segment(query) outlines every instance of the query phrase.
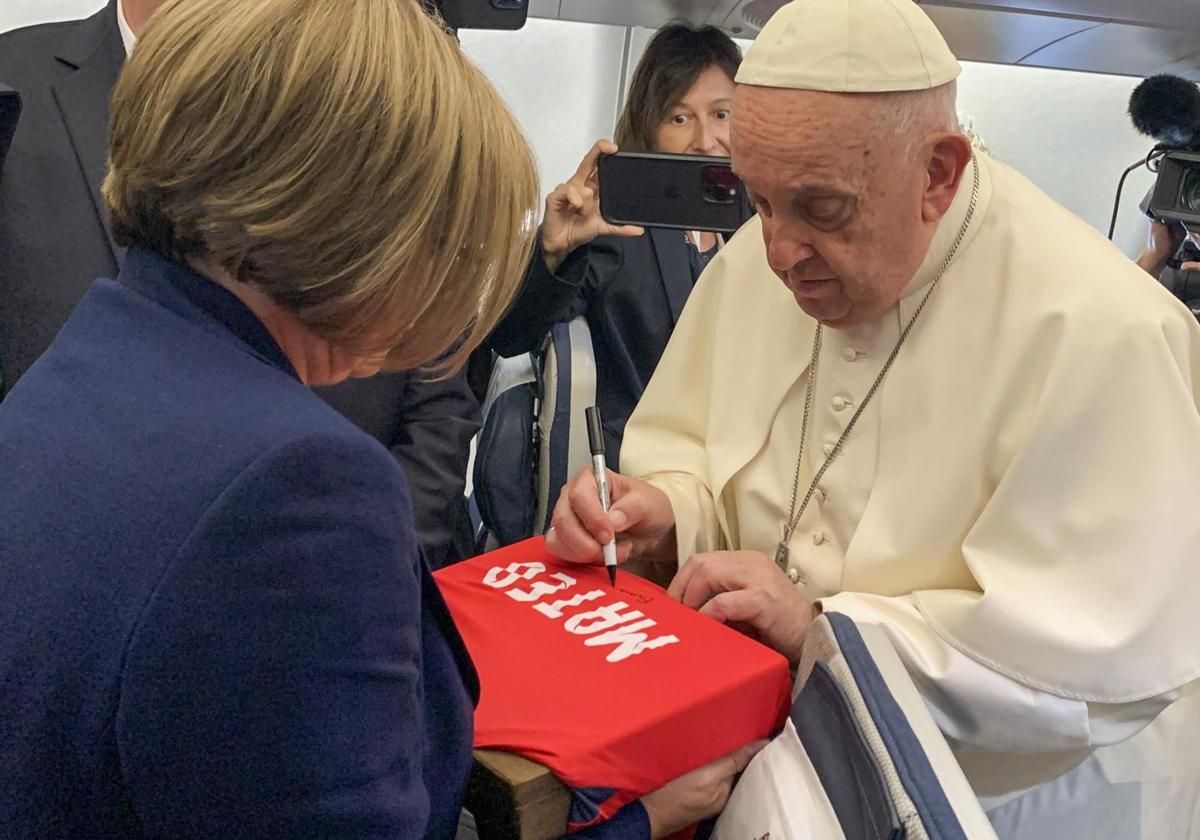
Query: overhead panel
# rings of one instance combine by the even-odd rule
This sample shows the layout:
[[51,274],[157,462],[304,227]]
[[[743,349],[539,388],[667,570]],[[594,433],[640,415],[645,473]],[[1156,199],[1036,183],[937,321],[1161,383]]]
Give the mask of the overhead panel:
[[560,5],[560,0],[529,0],[529,13],[530,17],[555,19],[559,17]]
[[1032,15],[981,9],[966,9],[925,4],[923,8],[944,36],[957,57],[963,60],[997,63],[1017,64],[1046,45],[1072,36],[1099,25],[1093,22],[1041,15]]
[[565,19],[626,26],[638,26],[657,28],[673,20],[685,20],[696,23],[705,21],[717,0],[561,0],[559,17]]
[[[705,22],[711,25],[717,26],[738,37],[751,38],[755,35],[760,27],[749,26],[741,19],[741,7],[745,5],[742,0],[718,0]],[[776,8],[779,3],[775,3]]]
[[1189,33],[1138,26],[1108,24],[1048,45],[1029,57],[1025,63],[1045,67],[1097,71],[1119,74],[1145,76],[1165,72],[1188,72],[1200,69],[1200,37]]
[[[966,60],[1140,76],[1165,71],[1200,79],[1200,2],[1196,0],[983,0],[976,2],[939,0],[922,3],[956,54]],[[624,26],[657,28],[674,19],[713,24],[739,38],[753,38],[765,23],[787,0],[531,0],[532,15]]]
[[1163,28],[1200,30],[1200,11],[1195,0],[983,0],[979,2],[961,2],[957,0],[938,0],[937,5],[953,5],[968,8],[983,8],[1025,13],[1058,15],[1101,22],[1116,22]]

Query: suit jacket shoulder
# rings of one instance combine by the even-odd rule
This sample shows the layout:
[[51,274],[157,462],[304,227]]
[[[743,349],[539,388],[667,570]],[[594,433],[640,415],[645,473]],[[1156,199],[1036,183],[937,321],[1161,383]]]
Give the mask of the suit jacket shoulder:
[[0,398],[44,351],[94,279],[115,274],[120,254],[109,235],[100,186],[105,174],[108,149],[109,98],[126,56],[115,18],[115,3],[111,3],[86,20],[38,25],[0,34],[0,83],[15,89],[22,99],[23,110],[4,163],[4,179],[0,187],[0,296],[6,303],[0,310]]
[[79,25],[80,20],[72,20],[38,24],[19,28],[0,33],[0,70],[23,66],[23,60],[33,56],[50,54],[61,45],[68,32]]

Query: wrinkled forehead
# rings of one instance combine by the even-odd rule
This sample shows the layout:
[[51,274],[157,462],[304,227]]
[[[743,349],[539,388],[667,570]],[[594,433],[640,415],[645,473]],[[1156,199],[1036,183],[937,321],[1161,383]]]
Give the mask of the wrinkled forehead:
[[752,188],[765,188],[753,182],[766,179],[773,185],[801,186],[813,182],[837,186],[847,191],[862,192],[885,162],[891,147],[892,133],[871,118],[876,110],[866,98],[843,94],[741,85],[736,90],[731,129],[731,150],[734,168],[746,179]]

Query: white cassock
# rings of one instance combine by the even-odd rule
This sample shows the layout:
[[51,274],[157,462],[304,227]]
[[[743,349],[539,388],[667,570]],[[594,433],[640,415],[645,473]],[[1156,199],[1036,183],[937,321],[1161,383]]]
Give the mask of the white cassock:
[[[1011,169],[980,154],[980,194],[964,240],[881,386],[829,469],[791,539],[789,578],[826,608],[884,628],[1003,838],[1200,838],[1200,504],[1200,326],[1185,308],[1109,243]],[[760,225],[754,220],[719,253],[701,279],[624,437],[622,468],[667,492],[675,512],[680,563],[699,552],[745,548],[774,556],[788,513],[815,325],[767,265]],[[824,333],[800,489],[801,497],[875,378],[960,230],[971,202],[971,168],[924,261],[899,304],[876,323]]]

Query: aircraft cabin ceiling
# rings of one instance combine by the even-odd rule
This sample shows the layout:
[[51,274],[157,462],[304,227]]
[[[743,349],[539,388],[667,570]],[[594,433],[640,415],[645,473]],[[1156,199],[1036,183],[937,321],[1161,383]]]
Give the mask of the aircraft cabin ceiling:
[[[921,3],[960,59],[1137,76],[1172,73],[1200,81],[1200,0],[981,0],[969,3],[940,1]],[[763,24],[786,0],[530,0],[531,16],[616,25],[655,28],[675,19],[716,25],[738,38],[753,38]]]

